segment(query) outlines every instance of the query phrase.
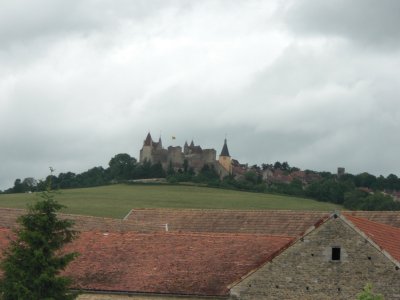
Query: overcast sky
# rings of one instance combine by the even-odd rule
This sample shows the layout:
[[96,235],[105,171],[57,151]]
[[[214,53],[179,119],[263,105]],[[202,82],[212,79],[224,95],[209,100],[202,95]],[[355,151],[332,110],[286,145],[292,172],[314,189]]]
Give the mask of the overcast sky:
[[279,160],[304,169],[335,171],[340,165],[352,173],[369,172],[376,175],[400,174],[400,29],[400,1],[396,0],[296,0],[290,1],[144,0],[0,0],[0,190],[11,187],[16,178],[34,177],[40,179],[49,174],[49,165],[56,169],[56,173],[71,171],[78,173],[95,166],[106,166],[111,157],[118,153],[127,153],[136,158],[148,131],[157,139],[161,133],[164,146],[179,145],[191,140],[205,148],[214,148],[219,152],[227,135],[230,154],[243,163],[272,163]]

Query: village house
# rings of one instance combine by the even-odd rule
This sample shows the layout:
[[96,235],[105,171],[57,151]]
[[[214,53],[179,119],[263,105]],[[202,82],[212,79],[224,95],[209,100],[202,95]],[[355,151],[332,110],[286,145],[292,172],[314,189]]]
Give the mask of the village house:
[[[335,212],[257,211],[147,209],[134,209],[122,220],[59,214],[61,218],[72,218],[81,232],[79,239],[68,245],[65,250],[79,252],[80,256],[68,266],[66,273],[74,279],[74,288],[83,291],[80,300],[165,299],[352,299],[368,283],[372,283],[375,291],[383,294],[386,299],[400,299],[400,214],[396,212]],[[24,210],[10,209],[0,209],[0,223],[0,246],[2,251],[7,245],[17,218]]]

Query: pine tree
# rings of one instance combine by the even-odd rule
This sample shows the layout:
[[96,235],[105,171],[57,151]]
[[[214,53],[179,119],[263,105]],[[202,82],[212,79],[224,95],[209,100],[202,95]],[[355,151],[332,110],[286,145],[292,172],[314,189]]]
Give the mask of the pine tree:
[[60,273],[77,255],[77,253],[61,253],[60,250],[63,246],[76,238],[78,233],[72,229],[73,221],[59,219],[56,212],[65,207],[54,200],[54,193],[49,188],[41,194],[41,199],[31,206],[27,214],[22,216],[18,219],[19,227],[16,231],[16,239],[12,241],[8,249],[5,251],[1,265],[3,276],[0,282],[0,299],[7,300],[65,300],[74,299],[78,296],[68,290],[72,280],[69,277],[61,276]]

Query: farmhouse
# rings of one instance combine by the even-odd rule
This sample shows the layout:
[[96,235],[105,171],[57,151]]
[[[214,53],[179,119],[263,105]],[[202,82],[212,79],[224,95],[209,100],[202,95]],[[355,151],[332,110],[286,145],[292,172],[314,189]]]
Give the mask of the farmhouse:
[[[68,245],[65,250],[82,253],[64,272],[74,278],[74,288],[82,290],[81,300],[104,299],[279,299],[353,299],[366,283],[372,283],[375,291],[383,294],[386,299],[400,299],[400,214],[396,212],[337,212],[329,214],[325,212],[200,210],[146,209],[135,209],[123,220],[59,214],[63,218],[72,218],[81,232],[79,239]],[[0,247],[2,251],[7,245],[15,224],[15,219],[24,211],[15,209],[0,209]]]

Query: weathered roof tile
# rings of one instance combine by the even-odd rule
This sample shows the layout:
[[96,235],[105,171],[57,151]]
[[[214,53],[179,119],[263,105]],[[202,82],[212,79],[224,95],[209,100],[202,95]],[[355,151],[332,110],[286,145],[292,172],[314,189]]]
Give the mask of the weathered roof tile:
[[[227,295],[229,285],[272,258],[275,254],[288,245],[293,239],[289,237],[274,237],[262,235],[231,234],[159,233],[135,233],[131,232],[121,233],[82,232],[77,240],[65,247],[64,251],[77,251],[81,254],[67,268],[65,273],[73,278],[74,282],[73,287],[78,289],[117,292],[121,291],[135,293],[163,293],[193,295]],[[0,247],[4,248],[7,243],[6,235],[11,231],[7,229],[0,229]]]
[[363,232],[377,244],[382,249],[386,251],[395,259],[400,263],[400,228],[393,227],[388,225],[375,222],[369,220],[364,218],[354,216],[350,214],[345,214],[343,215],[359,229]]

